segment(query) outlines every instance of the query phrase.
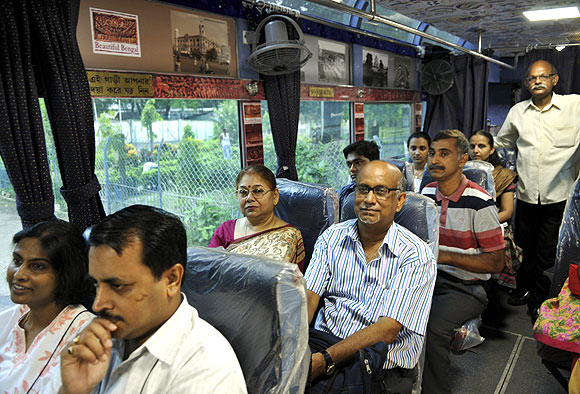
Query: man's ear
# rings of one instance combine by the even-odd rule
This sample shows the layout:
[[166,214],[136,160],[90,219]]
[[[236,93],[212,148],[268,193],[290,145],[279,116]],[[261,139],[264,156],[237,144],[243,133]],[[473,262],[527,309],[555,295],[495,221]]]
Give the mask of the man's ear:
[[173,296],[180,293],[181,289],[181,283],[183,278],[184,270],[184,265],[178,263],[164,271],[163,275],[163,279],[166,281],[168,294],[169,295]]
[[553,87],[554,86],[556,86],[559,80],[559,77],[557,73],[554,77]]
[[468,153],[465,153],[461,155],[459,162],[459,167],[462,168],[463,168],[466,163],[469,159],[469,157]]
[[400,212],[406,200],[406,194],[405,192],[401,192],[398,198],[396,210],[396,212]]

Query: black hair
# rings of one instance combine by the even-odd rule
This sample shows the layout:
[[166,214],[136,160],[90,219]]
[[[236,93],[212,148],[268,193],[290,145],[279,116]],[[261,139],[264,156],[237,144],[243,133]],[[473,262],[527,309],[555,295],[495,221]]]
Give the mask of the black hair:
[[[484,136],[487,140],[490,147],[492,150],[494,147],[494,140],[492,135],[488,132],[484,130],[479,130],[472,134],[472,136],[476,135],[480,135]],[[493,165],[494,167],[502,164],[501,160],[498,153],[497,154],[497,150],[495,150],[489,157],[487,161]]]
[[365,157],[371,161],[375,160],[379,160],[380,156],[379,147],[375,142],[371,141],[366,141],[364,140],[355,142],[349,145],[343,149],[344,156],[346,159],[348,155],[353,152],[361,156]]
[[465,136],[460,130],[454,129],[445,129],[447,130],[442,130],[433,137],[432,142],[435,142],[439,140],[448,139],[455,139],[455,146],[458,152],[459,156],[464,154],[468,154],[469,148],[469,142]]
[[268,183],[272,190],[277,188],[276,180],[275,176],[272,171],[263,165],[252,165],[246,167],[240,171],[236,179],[236,189],[241,181],[242,177],[247,174],[254,173],[258,175],[264,179]]
[[431,140],[430,136],[426,133],[422,132],[416,132],[412,134],[411,134],[408,139],[407,142],[407,147],[409,147],[411,139],[417,138],[421,138],[426,140],[429,148],[431,144]]
[[62,221],[45,221],[20,231],[14,235],[12,241],[15,246],[24,238],[35,238],[39,240],[40,245],[52,268],[56,272],[57,284],[54,295],[56,304],[63,306],[85,303],[94,292],[94,288],[88,276],[88,247],[80,230],[72,224]]
[[132,205],[108,216],[102,221],[91,228],[88,242],[91,247],[106,245],[113,249],[118,255],[122,254],[123,250],[137,240],[141,242],[143,248],[142,253],[142,263],[151,270],[156,280],[159,280],[164,272],[176,264],[186,266],[187,254],[187,238],[184,226],[178,217],[159,208],[143,205]]

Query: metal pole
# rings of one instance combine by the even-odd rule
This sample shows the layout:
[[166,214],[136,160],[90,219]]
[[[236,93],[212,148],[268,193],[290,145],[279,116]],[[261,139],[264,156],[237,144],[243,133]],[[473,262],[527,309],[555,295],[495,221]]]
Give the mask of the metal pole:
[[482,49],[482,32],[480,29],[478,32],[478,52],[481,53]]
[[107,199],[107,213],[109,214],[112,212],[111,207],[111,198],[109,178],[108,158],[107,156],[108,146],[110,141],[110,137],[107,137],[107,139],[105,143],[103,154],[104,165],[105,179],[105,187]]
[[157,161],[158,185],[157,183],[159,198],[159,209],[163,209],[162,193],[161,182],[161,175],[160,156],[161,150],[163,146],[164,140],[163,138],[158,148],[157,157]]
[[[381,16],[357,9],[347,5],[329,0],[308,0],[311,2],[336,10],[349,13],[371,21],[375,21],[422,37],[430,40],[450,47],[457,50],[499,65],[511,69],[515,69],[515,67],[506,63],[461,46],[433,35],[410,27]],[[259,1],[255,0],[244,0],[247,2],[254,4],[258,3]],[[268,6],[269,3],[260,1],[264,5]],[[301,19],[304,16],[300,15]]]

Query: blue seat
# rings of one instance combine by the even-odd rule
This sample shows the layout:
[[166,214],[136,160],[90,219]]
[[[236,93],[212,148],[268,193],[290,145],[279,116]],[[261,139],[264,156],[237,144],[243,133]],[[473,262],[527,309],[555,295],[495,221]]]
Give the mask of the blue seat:
[[277,178],[277,187],[280,193],[280,197],[279,202],[274,209],[274,213],[283,220],[295,226],[301,231],[304,244],[306,258],[304,269],[306,269],[312,255],[314,249],[314,245],[319,235],[327,228],[338,221],[339,216],[338,209],[339,203],[337,194],[332,188],[322,185],[317,185],[288,180],[289,179]]
[[234,254],[223,250],[200,247],[193,247],[188,250],[188,258],[182,290],[186,295],[190,304],[198,310],[200,316],[221,332],[233,347],[241,366],[249,393],[304,393],[310,361],[310,352],[308,346],[308,330],[305,281],[296,265],[254,256]]
[[416,235],[428,244],[433,252],[436,260],[438,255],[439,227],[439,215],[438,208],[435,202],[430,198],[414,192],[406,192],[406,200],[400,212],[396,213],[393,221],[405,227]]

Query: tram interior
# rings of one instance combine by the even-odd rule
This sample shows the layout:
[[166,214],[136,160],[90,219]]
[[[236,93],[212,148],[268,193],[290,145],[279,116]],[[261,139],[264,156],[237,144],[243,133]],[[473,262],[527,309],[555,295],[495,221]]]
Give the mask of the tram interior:
[[[375,141],[381,147],[381,159],[408,161],[407,137],[415,131],[434,133],[443,128],[456,128],[471,133],[482,128],[497,133],[512,105],[530,96],[521,84],[526,67],[535,59],[548,58],[561,69],[562,93],[580,93],[576,64],[580,61],[580,31],[577,18],[532,24],[521,13],[531,8],[579,5],[572,1],[551,1],[531,4],[522,0],[409,2],[405,1],[327,0],[217,1],[79,0],[76,34],[70,41],[79,47],[90,90],[95,143],[94,172],[101,186],[99,197],[107,214],[136,203],[158,206],[178,215],[187,227],[189,247],[207,246],[215,228],[225,220],[241,217],[233,191],[236,174],[244,165],[262,163],[273,171],[295,162],[298,181],[338,189],[350,181],[341,150],[349,143],[363,139]],[[450,374],[452,393],[566,393],[565,389],[541,361],[526,308],[507,305],[508,292],[497,285],[489,286],[489,301],[479,332],[485,340],[476,347],[453,353]],[[299,110],[297,119],[288,120],[265,90],[265,78],[250,66],[252,32],[264,17],[281,13],[296,22],[311,56],[298,73]],[[47,164],[48,189],[42,192],[54,197],[54,215],[68,220],[67,201],[60,192],[68,170],[58,167],[62,161],[54,115],[55,108],[49,90],[56,88],[44,74],[38,92],[46,152],[33,159]],[[22,226],[15,203],[21,190],[13,186],[5,164],[0,162],[0,256],[10,260],[12,235]],[[286,131],[275,130],[285,124],[296,124],[294,148],[279,139]],[[0,309],[12,306],[4,282],[0,288]],[[43,74],[43,58],[34,58],[34,73]],[[283,106],[295,91],[287,90],[276,103]],[[337,222],[341,213],[330,204],[333,217],[330,222]],[[427,64],[439,61],[438,66],[427,71]],[[290,40],[297,33],[289,26]],[[560,370],[566,380],[571,371]]]

